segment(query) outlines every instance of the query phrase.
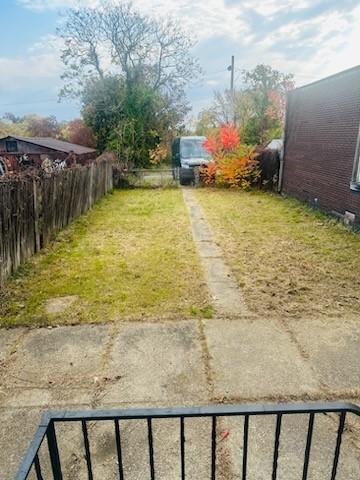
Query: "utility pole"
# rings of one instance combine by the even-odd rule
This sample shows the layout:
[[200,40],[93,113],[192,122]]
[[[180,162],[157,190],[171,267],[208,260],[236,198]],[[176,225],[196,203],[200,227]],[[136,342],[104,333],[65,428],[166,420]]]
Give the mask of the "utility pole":
[[234,54],[231,58],[231,66],[230,64],[229,69],[231,72],[231,78],[230,89],[232,96],[234,92]]
[[234,69],[235,62],[234,55],[232,55],[231,60],[231,65],[227,68],[229,69],[227,70],[231,72],[230,87],[230,91],[231,105],[233,120],[234,126],[236,122],[235,109],[235,104],[234,85],[234,79],[235,67]]

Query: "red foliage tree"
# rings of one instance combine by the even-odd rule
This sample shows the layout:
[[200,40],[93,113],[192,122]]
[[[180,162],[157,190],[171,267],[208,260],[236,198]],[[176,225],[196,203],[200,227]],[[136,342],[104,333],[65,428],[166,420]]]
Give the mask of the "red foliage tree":
[[228,125],[223,125],[220,129],[219,134],[219,138],[221,146],[224,151],[231,151],[233,150],[240,145],[240,141],[238,133],[236,127],[230,124],[226,124]]
[[269,118],[273,120],[277,120],[283,125],[285,121],[285,117],[286,103],[287,92],[293,89],[295,85],[293,81],[289,80],[283,82],[281,90],[267,90],[267,96],[269,103],[266,112]]
[[210,136],[206,138],[203,145],[207,152],[208,152],[212,155],[216,153],[217,152],[219,148],[218,141],[217,137],[213,136]]
[[220,185],[246,189],[257,179],[259,174],[258,165],[254,151],[248,147],[241,144],[237,129],[232,125],[228,124],[222,126],[216,133],[208,137],[204,143],[204,147],[212,156],[212,162],[207,166],[202,168],[200,172],[203,184],[206,185]]

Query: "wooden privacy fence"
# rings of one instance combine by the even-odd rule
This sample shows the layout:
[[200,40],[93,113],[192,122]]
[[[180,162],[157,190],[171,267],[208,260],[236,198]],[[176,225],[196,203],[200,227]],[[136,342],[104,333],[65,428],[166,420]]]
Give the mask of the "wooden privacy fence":
[[87,211],[92,205],[113,188],[112,162],[94,162],[88,166],[62,170],[51,175],[38,177],[27,175],[13,178],[9,177],[0,181],[0,286],[4,283],[5,279],[32,255],[48,244],[52,237],[74,219]]

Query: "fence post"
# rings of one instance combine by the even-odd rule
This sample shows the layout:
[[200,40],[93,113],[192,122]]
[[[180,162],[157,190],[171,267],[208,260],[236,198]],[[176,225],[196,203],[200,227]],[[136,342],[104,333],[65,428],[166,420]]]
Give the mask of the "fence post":
[[109,178],[109,186],[110,190],[113,190],[114,187],[113,182],[113,171],[114,165],[112,161],[108,166],[110,180]]
[[35,248],[35,252],[38,252],[40,249],[40,242],[39,221],[39,209],[38,194],[38,190],[35,177],[34,179],[33,177],[33,200],[34,222],[34,228]]
[[90,164],[90,176],[89,195],[89,204],[88,208],[90,209],[92,206],[94,202],[93,187],[94,168],[94,163]]

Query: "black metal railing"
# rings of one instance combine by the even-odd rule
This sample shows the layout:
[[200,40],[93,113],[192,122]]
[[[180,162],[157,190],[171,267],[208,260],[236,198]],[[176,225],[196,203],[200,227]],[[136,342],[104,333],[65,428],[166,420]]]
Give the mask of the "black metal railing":
[[[126,466],[123,451],[126,446],[122,434],[122,428],[125,422],[140,420],[145,422],[146,471],[141,478],[157,479],[158,464],[155,457],[156,447],[160,448],[167,442],[164,438],[154,445],[154,434],[153,423],[163,419],[171,419],[176,422],[179,450],[177,454],[179,465],[179,479],[189,478],[186,473],[187,463],[187,448],[186,443],[188,422],[192,419],[203,418],[209,419],[209,439],[201,437],[209,445],[208,466],[209,475],[205,478],[217,479],[223,436],[219,437],[219,424],[225,419],[233,423],[235,417],[240,417],[242,423],[240,444],[236,446],[238,459],[241,453],[238,478],[245,480],[250,478],[248,467],[250,452],[249,445],[255,442],[250,435],[250,428],[254,417],[273,416],[275,421],[272,437],[272,446],[271,465],[269,471],[269,479],[277,480],[279,459],[286,444],[285,438],[282,442],[282,425],[286,416],[306,415],[303,449],[299,448],[297,453],[301,461],[301,471],[296,478],[308,479],[308,474],[312,459],[313,436],[317,425],[316,416],[328,415],[334,430],[334,436],[325,435],[325,440],[330,442],[331,459],[328,476],[321,478],[317,475],[318,480],[335,480],[337,475],[343,435],[349,414],[360,422],[360,406],[344,403],[309,403],[301,404],[216,406],[191,408],[96,411],[74,411],[52,412],[45,414],[22,462],[16,478],[20,480],[31,478],[41,479],[52,478],[59,480],[64,479],[62,459],[59,447],[60,435],[58,427],[72,421],[82,427],[79,431],[82,445],[77,445],[79,455],[84,459],[85,471],[89,480],[93,480],[95,463],[89,426],[93,425],[97,422],[112,422],[112,428],[115,451],[114,460],[118,478],[122,480],[132,477],[125,474]],[[135,446],[132,446],[131,463],[136,462]],[[352,435],[356,437],[357,428],[351,423]],[[358,450],[352,458],[359,462]],[[47,473],[42,466],[48,464]],[[357,444],[353,442],[355,450]],[[319,449],[323,452],[323,446]],[[46,450],[40,454],[40,450]]]

